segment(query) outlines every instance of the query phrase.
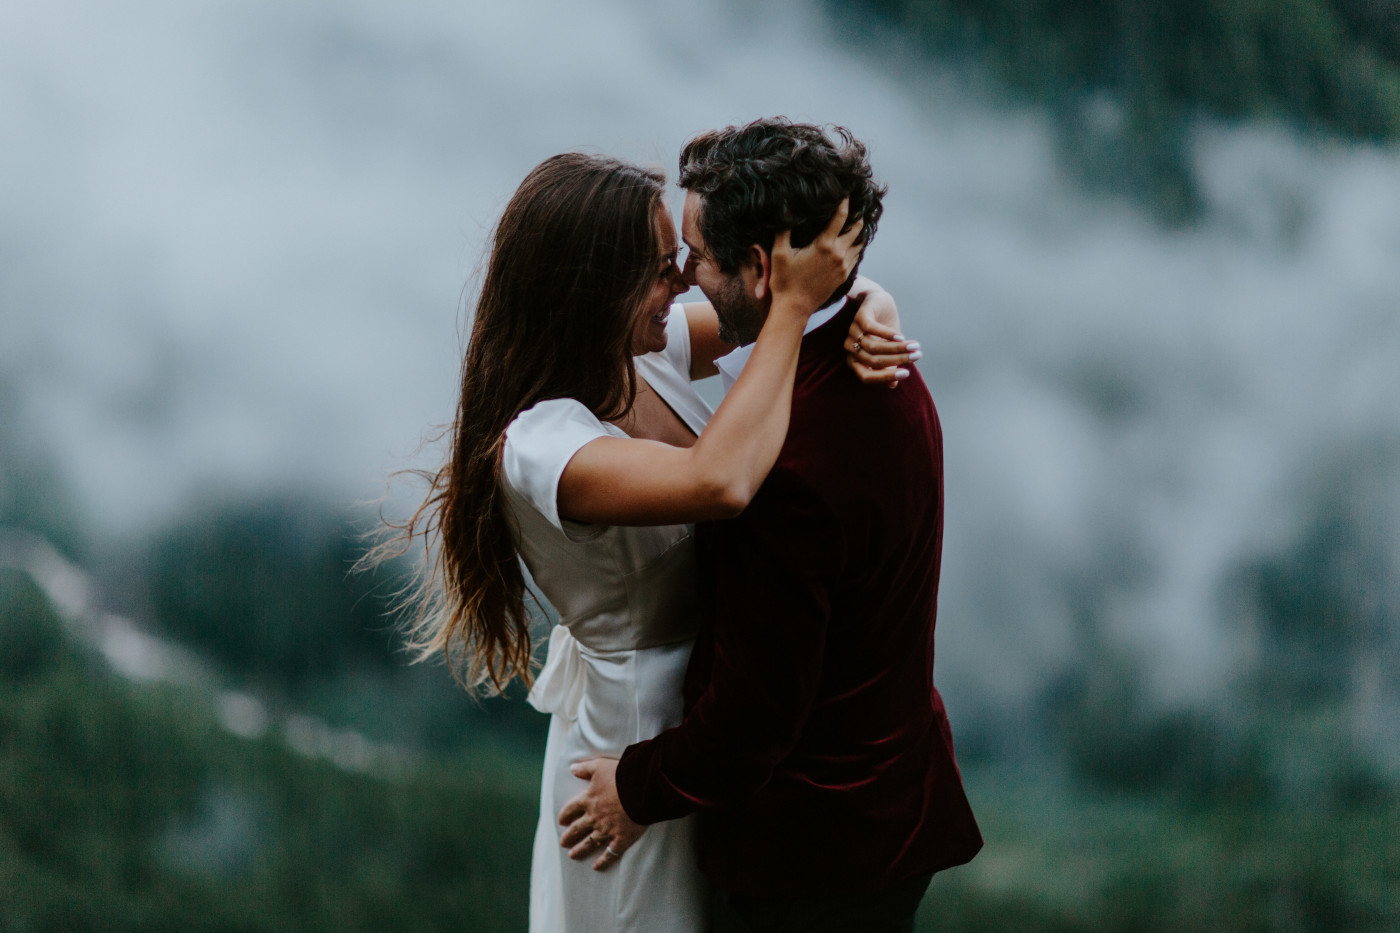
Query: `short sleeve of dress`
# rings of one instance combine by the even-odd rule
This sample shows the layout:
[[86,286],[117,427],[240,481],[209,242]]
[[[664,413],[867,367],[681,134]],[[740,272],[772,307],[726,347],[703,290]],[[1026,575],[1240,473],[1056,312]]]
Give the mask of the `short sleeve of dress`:
[[673,367],[683,376],[688,379],[690,373],[692,356],[689,327],[684,305],[677,303],[672,305],[666,328],[667,336],[667,346],[661,353]]
[[571,399],[554,399],[541,402],[521,413],[507,428],[503,456],[504,480],[553,526],[564,531],[558,511],[557,492],[563,471],[576,452],[591,440],[610,435],[596,416],[578,401]]

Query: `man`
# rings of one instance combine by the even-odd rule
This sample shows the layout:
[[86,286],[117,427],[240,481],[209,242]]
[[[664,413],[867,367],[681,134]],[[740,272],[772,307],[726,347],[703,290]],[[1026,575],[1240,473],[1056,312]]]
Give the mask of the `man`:
[[[600,869],[621,857],[646,824],[701,811],[699,864],[716,886],[716,930],[906,930],[934,871],[969,861],[982,841],[962,787],[943,704],[931,678],[943,521],[941,433],[935,409],[917,372],[892,391],[864,384],[846,368],[844,350],[856,308],[848,303],[815,314],[802,345],[788,437],[774,469],[741,517],[696,528],[702,579],[714,583],[702,594],[704,622],[687,672],[685,722],[627,750],[618,762],[597,758],[574,768],[591,786],[563,810],[564,843],[576,858],[597,854]],[[884,190],[873,182],[864,147],[843,129],[834,143],[819,128],[778,118],[701,135],[681,153],[687,279],[703,290],[716,309],[724,338],[746,346],[755,340],[769,307],[769,256],[776,233],[791,227],[794,246],[810,242],[847,198],[850,222],[864,218],[867,243],[878,222]],[[718,363],[726,377],[736,377],[749,348],[744,346]]]

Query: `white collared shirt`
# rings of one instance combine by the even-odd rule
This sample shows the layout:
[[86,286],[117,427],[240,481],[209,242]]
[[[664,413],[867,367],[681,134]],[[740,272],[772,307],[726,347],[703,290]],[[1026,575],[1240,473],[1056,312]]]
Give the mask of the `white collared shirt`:
[[[740,347],[715,361],[720,374],[723,390],[727,393],[739,376],[751,355],[754,344],[751,343]],[[844,298],[834,302],[829,307],[819,310],[811,315],[804,329],[804,335],[827,323],[843,308],[846,302]]]

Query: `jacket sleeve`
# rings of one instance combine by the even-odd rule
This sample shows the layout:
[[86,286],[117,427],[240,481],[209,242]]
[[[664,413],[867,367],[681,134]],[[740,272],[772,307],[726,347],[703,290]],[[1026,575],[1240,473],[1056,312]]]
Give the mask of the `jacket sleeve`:
[[680,725],[626,749],[617,769],[618,793],[624,808],[635,821],[643,824],[678,818],[696,810],[720,806],[760,790],[797,741],[821,681],[830,609],[829,588],[844,560],[842,539],[835,518],[817,495],[791,474],[776,469],[740,517],[701,528],[701,587],[713,585],[713,661],[709,678]]

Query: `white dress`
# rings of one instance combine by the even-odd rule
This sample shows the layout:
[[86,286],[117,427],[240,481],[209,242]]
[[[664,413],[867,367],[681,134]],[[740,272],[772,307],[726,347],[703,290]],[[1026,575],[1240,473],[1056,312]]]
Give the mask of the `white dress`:
[[[621,429],[599,420],[577,400],[557,399],[540,403],[520,414],[508,427],[503,462],[506,495],[519,531],[519,552],[537,587],[557,611],[561,622],[551,631],[547,660],[529,696],[533,706],[552,715],[542,773],[540,813],[532,859],[530,933],[583,933],[587,931],[646,931],[650,933],[698,933],[708,928],[708,889],[696,866],[693,818],[654,824],[611,870],[593,872],[592,857],[576,863],[559,844],[558,812],[586,784],[568,773],[573,761],[600,755],[619,756],[626,747],[681,722],[682,682],[697,626],[692,525],[638,527],[587,525],[559,519],[556,487],[567,463],[583,444],[602,436],[627,437]],[[684,310],[672,307],[666,350],[635,358],[638,371],[692,430],[699,434],[711,412],[689,384],[690,348]]]

